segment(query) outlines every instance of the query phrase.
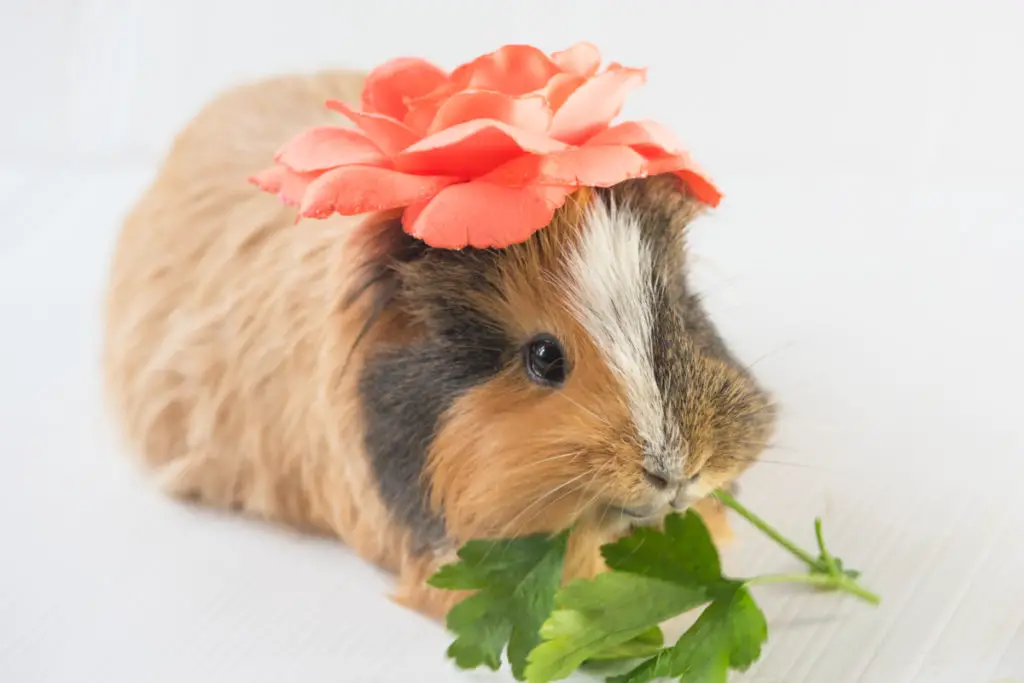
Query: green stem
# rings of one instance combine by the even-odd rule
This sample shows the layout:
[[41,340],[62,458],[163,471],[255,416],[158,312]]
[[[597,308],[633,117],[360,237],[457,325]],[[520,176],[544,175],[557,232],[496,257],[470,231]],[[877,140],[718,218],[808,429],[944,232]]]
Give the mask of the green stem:
[[747,584],[788,583],[802,583],[842,591],[856,596],[872,604],[880,604],[880,596],[860,586],[855,579],[840,570],[836,560],[829,552],[824,542],[821,520],[815,519],[815,531],[822,557],[816,558],[785,537],[777,530],[737,501],[733,496],[724,491],[718,490],[712,495],[741,516],[808,566],[810,570],[809,574],[768,575],[747,580]]
[[818,559],[814,557],[783,536],[780,532],[737,501],[734,497],[724,491],[718,490],[713,495],[720,501],[745,519],[811,568],[819,571],[823,569]]
[[880,596],[860,586],[855,582],[842,575],[812,574],[781,574],[779,575],[768,575],[751,578],[746,581],[746,585],[789,583],[798,583],[847,592],[875,605],[880,604]]
[[811,574],[777,574],[758,576],[746,580],[745,583],[749,585],[773,584],[786,583],[799,583],[808,584],[821,587],[835,587],[836,581],[834,578],[825,574]]
[[824,541],[822,523],[821,518],[815,518],[815,533],[820,552],[820,558],[825,564],[829,573],[835,575],[841,573],[835,560],[828,550]]

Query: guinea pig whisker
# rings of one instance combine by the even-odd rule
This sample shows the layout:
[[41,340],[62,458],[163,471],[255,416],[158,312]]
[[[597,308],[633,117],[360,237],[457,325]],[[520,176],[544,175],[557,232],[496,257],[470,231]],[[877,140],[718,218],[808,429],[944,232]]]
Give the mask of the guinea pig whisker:
[[632,434],[627,433],[620,436],[620,443],[629,448],[634,448],[640,450],[644,449],[644,446],[637,437]]
[[[594,481],[607,472],[614,472],[616,468],[603,465],[592,469],[591,475],[585,482],[574,489],[580,491],[587,491],[591,486]],[[597,493],[582,505],[578,505],[574,511],[572,516],[574,521],[582,511],[588,507],[610,487],[607,484],[597,490]]]
[[[544,512],[547,508],[547,506],[542,506],[535,509],[531,515],[522,520],[517,529],[511,532],[507,531],[503,532],[503,536],[510,536],[514,537],[518,535],[520,531]],[[564,491],[558,496],[548,501],[546,505],[550,506],[579,490],[578,487]],[[505,529],[511,529],[511,526],[506,525]]]
[[611,425],[608,419],[587,408],[563,392],[556,394],[563,397],[567,400],[572,403],[581,410],[585,412],[603,424],[604,426],[611,427]]
[[[598,489],[594,496],[589,499],[586,503],[579,505],[573,513],[573,518],[576,519],[582,511],[589,507],[609,488],[606,484],[604,487]],[[586,488],[606,469],[602,466],[594,469],[591,477],[582,488]]]
[[[513,530],[516,522],[528,511],[549,496],[561,489],[578,480],[588,473],[583,473],[558,486],[553,488],[522,510],[511,520],[503,526],[501,531],[497,535],[498,537],[513,538],[517,536],[520,530],[544,511],[544,507],[539,508],[529,517],[521,522],[518,529]],[[569,489],[559,496],[548,502],[549,506],[574,492],[577,489]],[[485,553],[485,558],[489,556],[490,550]]]
[[530,463],[530,470],[538,465],[567,458],[572,458],[577,457],[584,452],[581,450],[575,450],[570,452],[548,457],[538,462]]
[[738,459],[745,462],[769,464],[811,469],[822,469],[818,466],[804,463],[788,462],[757,458],[748,458],[744,459]]
[[[752,463],[761,463],[813,469],[821,469],[820,466],[812,464],[777,460],[770,459],[757,456],[751,456],[747,457],[735,457],[732,459],[739,462]],[[770,445],[765,447],[765,450],[773,450],[776,448]]]
[[777,444],[771,442],[767,443],[764,443],[760,441],[748,441],[744,442],[737,442],[737,446],[760,448],[763,450],[773,450],[794,453],[802,453],[797,449]]
[[[597,489],[595,493],[585,504],[578,507],[574,514],[574,517],[579,515],[583,511],[604,495],[612,487],[607,483]],[[610,464],[603,464],[594,470],[593,476],[587,482],[586,486],[588,486],[601,475],[607,473],[615,473],[616,467]],[[597,522],[599,527],[603,522],[609,508],[607,505],[603,505],[601,515]]]
[[791,341],[763,354],[750,363],[745,366],[748,371],[750,371],[758,364],[764,360],[787,348],[795,345],[796,341]]
[[[589,507],[611,487],[607,485],[598,490],[594,496],[588,500],[586,504],[577,509],[574,516],[579,515],[584,510]],[[599,527],[603,525],[605,517],[610,507],[606,505],[601,507],[603,508],[597,523]]]
[[[507,535],[514,527],[517,522],[528,512],[545,502],[548,498],[592,473],[588,470],[554,487],[533,501],[522,510],[506,524],[502,536]],[[521,527],[536,517],[536,513],[533,516],[525,520],[520,526]],[[574,489],[570,489],[565,495],[572,493]],[[561,498],[555,499],[560,500]]]
[[[580,479],[590,473],[590,478],[584,483],[567,490],[553,500],[547,501],[547,505],[553,505],[576,491],[585,490],[593,481],[606,472],[613,472],[615,468],[603,464],[599,467],[576,476],[545,494],[526,507],[504,527],[508,530],[529,510],[560,489],[580,480]],[[606,485],[584,506],[577,507],[573,514],[573,519],[588,505],[589,505],[608,489]],[[520,528],[525,526],[535,519],[545,509],[541,506],[529,517],[521,521]]]

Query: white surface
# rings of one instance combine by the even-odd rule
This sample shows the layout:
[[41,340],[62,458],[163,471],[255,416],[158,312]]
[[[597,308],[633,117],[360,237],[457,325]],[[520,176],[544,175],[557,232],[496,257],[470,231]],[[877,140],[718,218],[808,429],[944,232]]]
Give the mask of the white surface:
[[[1019,76],[1024,5],[1018,2],[879,2],[559,3],[521,2],[500,11],[495,3],[420,2],[146,2],[52,0],[5,4],[0,13],[0,59],[5,95],[0,146],[0,527],[0,681],[62,683],[503,680],[499,675],[456,673],[443,658],[447,633],[386,601],[389,580],[335,543],[171,503],[156,494],[117,446],[104,416],[98,385],[99,296],[117,223],[175,129],[215,90],[239,78],[330,64],[369,65],[400,52],[424,54],[447,66],[508,41],[532,42],[553,50],[584,38],[600,44],[608,58],[651,67],[650,81],[625,114],[668,120],[728,194],[720,212],[695,228],[694,243],[709,304],[733,343],[778,395],[786,413],[777,447],[747,479],[743,497],[750,506],[809,543],[811,518],[822,513],[833,546],[885,599],[879,610],[832,597],[766,587],[757,593],[770,621],[771,643],[745,683],[985,683],[1024,678],[1024,509],[1017,497],[1024,472],[1024,356],[1019,352],[1024,304],[1024,144]],[[741,542],[727,554],[728,569],[743,574],[794,568],[791,561],[740,525]]]

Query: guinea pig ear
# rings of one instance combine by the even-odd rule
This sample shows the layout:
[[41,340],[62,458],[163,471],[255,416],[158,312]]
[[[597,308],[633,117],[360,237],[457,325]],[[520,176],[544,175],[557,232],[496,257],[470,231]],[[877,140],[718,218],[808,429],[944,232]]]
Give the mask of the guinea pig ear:
[[[423,242],[406,234],[402,228],[400,215],[393,212],[374,216],[358,226],[348,237],[344,248],[360,255],[357,259],[340,302],[341,310],[347,310],[362,300],[368,302],[362,325],[349,351],[349,360],[364,339],[396,301],[401,290],[401,269],[403,265],[422,258],[428,249]],[[343,371],[347,370],[348,363],[346,359]]]
[[600,192],[601,198],[615,206],[627,207],[644,225],[648,235],[656,236],[660,232],[662,238],[675,241],[683,237],[688,226],[707,210],[707,206],[696,198],[679,178],[673,174],[662,174],[645,178],[626,181]]
[[347,308],[372,290],[374,295],[373,310],[382,309],[396,294],[400,265],[422,258],[428,247],[421,241],[407,234],[402,228],[400,213],[389,212],[374,217],[359,225],[348,238],[345,247],[363,255],[355,268],[348,288],[344,295],[342,306]]

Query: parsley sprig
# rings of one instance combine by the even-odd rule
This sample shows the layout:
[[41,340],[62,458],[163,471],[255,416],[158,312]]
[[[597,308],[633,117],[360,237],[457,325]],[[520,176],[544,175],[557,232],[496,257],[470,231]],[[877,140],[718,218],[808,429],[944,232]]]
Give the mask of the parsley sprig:
[[[485,666],[497,671],[504,651],[515,678],[530,683],[547,683],[565,678],[582,666],[613,662],[634,662],[634,667],[607,679],[611,683],[644,683],[661,679],[675,679],[683,683],[725,683],[729,670],[746,670],[757,660],[768,637],[768,625],[749,588],[758,584],[799,583],[847,593],[874,605],[881,599],[858,583],[859,571],[845,568],[841,559],[831,554],[824,541],[820,518],[815,520],[818,556],[802,549],[724,491],[713,495],[805,564],[808,572],[734,578],[723,575],[718,553],[700,516],[692,511],[666,516],[663,530],[643,527],[601,549],[610,571],[560,587],[569,530],[553,536],[535,535],[520,538],[470,541],[460,549],[457,562],[444,566],[428,582],[438,588],[476,592],[453,607],[447,616],[447,627],[457,635],[447,653],[459,667],[469,669]],[[704,605],[703,613],[675,643],[666,647],[660,623]]]

